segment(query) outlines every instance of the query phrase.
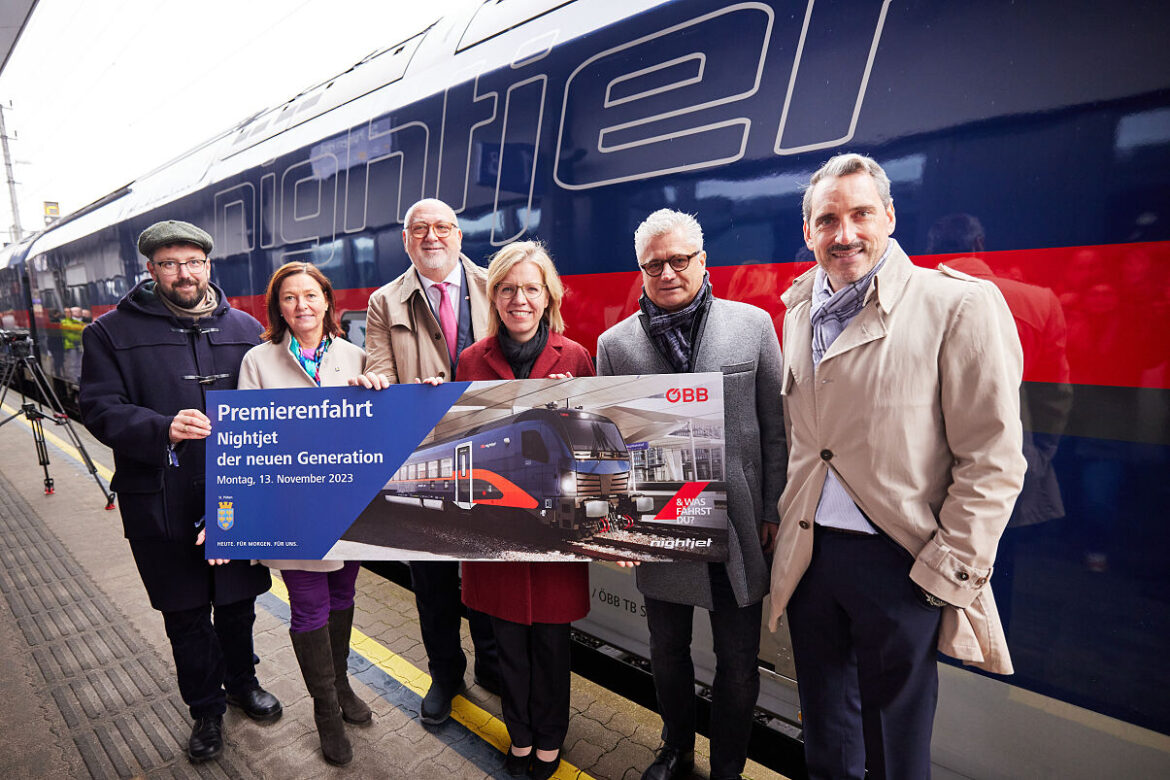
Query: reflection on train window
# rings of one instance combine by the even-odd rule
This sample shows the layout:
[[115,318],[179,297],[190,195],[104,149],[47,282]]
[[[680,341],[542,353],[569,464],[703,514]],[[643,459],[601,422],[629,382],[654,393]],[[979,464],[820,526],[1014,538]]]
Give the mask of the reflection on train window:
[[522,454],[525,459],[543,463],[548,462],[548,453],[547,448],[539,432],[532,430],[522,432]]
[[626,450],[617,426],[608,421],[602,422],[581,418],[563,417],[562,421],[567,429],[574,451],[584,450],[597,455],[608,454],[620,454],[624,455]]
[[453,462],[452,458],[443,458],[441,462],[441,470],[440,477],[451,478],[453,475]]

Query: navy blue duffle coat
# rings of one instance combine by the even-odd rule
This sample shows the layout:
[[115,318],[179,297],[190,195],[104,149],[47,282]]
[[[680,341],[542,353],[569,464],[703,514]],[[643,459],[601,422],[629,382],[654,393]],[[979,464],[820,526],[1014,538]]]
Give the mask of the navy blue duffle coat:
[[225,604],[256,596],[270,588],[268,569],[241,561],[211,568],[204,559],[203,547],[195,545],[199,523],[204,514],[205,440],[183,441],[170,452],[168,429],[180,409],[206,409],[207,390],[236,388],[242,356],[258,342],[262,328],[255,318],[231,307],[221,289],[214,287],[220,303],[212,314],[197,320],[176,317],[157,296],[151,279],[136,285],[116,306],[84,329],[80,405],[85,425],[97,439],[112,449],[116,468],[110,486],[117,494],[125,532],[153,607],[166,611],[189,609],[212,603]]

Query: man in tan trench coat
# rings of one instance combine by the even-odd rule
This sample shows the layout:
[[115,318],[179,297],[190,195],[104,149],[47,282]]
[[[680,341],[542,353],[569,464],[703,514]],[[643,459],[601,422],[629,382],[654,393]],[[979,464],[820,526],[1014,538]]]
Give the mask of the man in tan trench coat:
[[[413,267],[372,294],[368,304],[366,342],[367,360],[364,384],[375,386],[388,377],[391,383],[408,383],[435,376],[453,379],[460,352],[486,334],[489,306],[486,294],[486,271],[461,253],[462,233],[453,209],[437,199],[424,199],[411,206],[404,221],[403,242]],[[410,565],[423,642],[427,652],[432,684],[422,703],[420,718],[425,725],[439,725],[450,716],[452,698],[463,689],[466,660],[460,642],[460,625],[463,609],[460,597],[459,563],[451,561],[414,561]],[[493,694],[499,691],[499,671],[495,640],[488,616],[469,610],[468,616],[475,649],[475,681]]]
[[788,483],[779,503],[781,520],[772,574],[770,623],[788,615],[800,692],[806,758],[810,778],[927,778],[930,774],[930,742],[938,688],[936,650],[1002,675],[1013,671],[989,584],[998,540],[1012,512],[1025,473],[1018,397],[1023,355],[1009,308],[995,285],[943,267],[933,270],[915,267],[891,236],[896,219],[887,176],[875,161],[851,153],[834,158],[813,175],[803,201],[804,236],[818,263],[785,293],[783,404],[789,451]]

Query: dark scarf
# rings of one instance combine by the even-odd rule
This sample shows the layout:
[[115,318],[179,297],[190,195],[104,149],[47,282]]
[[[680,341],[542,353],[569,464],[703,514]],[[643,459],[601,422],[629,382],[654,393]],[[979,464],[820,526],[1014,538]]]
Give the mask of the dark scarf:
[[518,342],[512,339],[503,327],[498,331],[498,340],[503,353],[517,379],[529,379],[534,364],[547,345],[549,329],[546,321],[542,319],[534,336],[526,342]]
[[684,308],[674,311],[664,311],[652,302],[644,292],[639,301],[640,308],[648,319],[648,333],[667,357],[675,371],[681,373],[690,372],[694,360],[691,349],[694,326],[698,312],[710,297],[711,288],[708,274],[705,273],[702,288],[690,303]]

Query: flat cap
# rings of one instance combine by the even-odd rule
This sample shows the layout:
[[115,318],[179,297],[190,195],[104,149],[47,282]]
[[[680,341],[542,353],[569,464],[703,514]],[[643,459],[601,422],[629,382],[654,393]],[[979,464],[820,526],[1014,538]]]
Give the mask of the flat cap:
[[141,233],[138,239],[138,250],[149,260],[156,249],[166,245],[178,243],[187,243],[200,247],[206,254],[210,254],[213,246],[212,237],[205,231],[191,223],[175,220],[167,220],[153,223]]

